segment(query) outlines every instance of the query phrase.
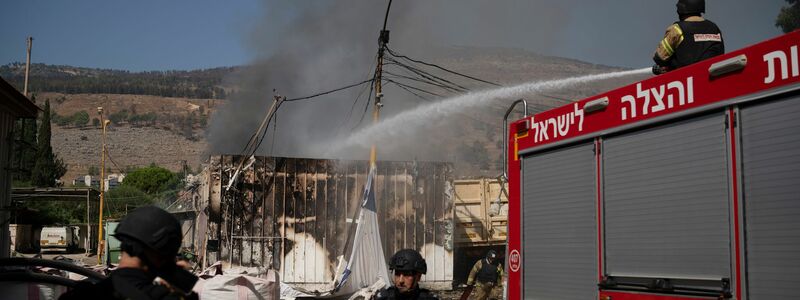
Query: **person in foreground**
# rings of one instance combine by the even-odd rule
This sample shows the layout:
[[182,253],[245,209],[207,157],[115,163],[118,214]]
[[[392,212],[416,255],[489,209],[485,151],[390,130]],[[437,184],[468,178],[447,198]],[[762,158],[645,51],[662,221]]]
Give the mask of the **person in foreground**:
[[198,278],[176,264],[176,257],[182,240],[180,223],[171,215],[162,209],[153,206],[139,207],[127,215],[118,226],[114,235],[121,243],[121,257],[118,267],[104,280],[96,284],[81,282],[77,287],[62,295],[59,299],[63,300],[80,299],[131,299],[135,300],[166,299],[198,299],[198,295],[191,290]]
[[437,296],[428,290],[419,287],[421,276],[427,272],[427,266],[425,261],[417,251],[410,249],[403,249],[394,254],[390,260],[389,268],[393,273],[393,283],[391,287],[380,290],[373,298],[378,300],[393,299],[415,299],[438,300]]

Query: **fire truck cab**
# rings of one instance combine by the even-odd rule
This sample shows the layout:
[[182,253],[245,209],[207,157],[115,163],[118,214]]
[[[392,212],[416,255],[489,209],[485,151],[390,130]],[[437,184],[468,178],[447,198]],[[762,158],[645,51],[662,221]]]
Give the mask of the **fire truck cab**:
[[652,299],[789,299],[799,297],[800,279],[800,56],[800,30],[786,35],[583,100],[513,122],[509,130],[508,157],[509,199],[507,264],[509,299]]

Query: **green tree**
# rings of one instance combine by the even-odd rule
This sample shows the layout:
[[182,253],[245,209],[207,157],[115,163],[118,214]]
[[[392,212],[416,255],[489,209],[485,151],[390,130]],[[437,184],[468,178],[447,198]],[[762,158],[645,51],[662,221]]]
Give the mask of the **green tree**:
[[800,28],[800,1],[796,0],[785,0],[790,6],[782,7],[776,19],[776,26],[781,28],[785,34]]
[[54,123],[59,126],[65,126],[71,123],[72,123],[72,117],[70,116],[62,116],[55,112],[56,111],[51,111],[50,114],[50,119],[52,123]]
[[121,124],[119,123],[124,122],[128,121],[129,115],[128,111],[125,109],[122,110],[109,115],[108,119],[116,125]]
[[79,111],[81,112],[76,112],[72,117],[72,122],[74,126],[79,127],[84,127],[89,121],[89,114],[85,111]]
[[99,129],[100,125],[100,120],[96,117],[92,119],[92,123],[93,127],[98,127]]
[[19,212],[16,216],[16,221],[22,224],[49,225],[60,224],[71,224],[85,222],[86,204],[83,202],[43,201],[26,201],[24,205],[30,210]]
[[127,175],[124,180],[122,185],[131,186],[151,195],[157,194],[177,187],[179,182],[178,176],[164,168],[156,166],[151,166],[137,169]]
[[[37,137],[36,120],[34,117],[29,119],[23,119],[18,121],[17,136],[14,138],[18,141],[14,156],[15,158],[14,162],[17,170],[14,174],[14,181],[30,182],[31,178],[31,172],[34,167],[36,159],[36,135]],[[35,95],[30,98],[35,104]]]
[[57,179],[61,178],[66,172],[66,166],[61,159],[56,156],[53,152],[51,145],[50,102],[46,99],[44,110],[40,124],[38,135],[37,146],[36,161],[33,168],[31,178],[33,184],[38,187],[55,187]]
[[[107,201],[113,201],[114,205],[111,209],[111,214],[110,218],[120,217],[124,216],[126,208],[127,206],[127,210],[131,210],[136,207],[154,204],[154,198],[150,195],[131,185],[124,184],[108,191],[105,195]],[[127,177],[124,181],[128,181]]]
[[97,166],[93,165],[90,165],[88,169],[88,175],[95,176],[99,174],[99,168]]

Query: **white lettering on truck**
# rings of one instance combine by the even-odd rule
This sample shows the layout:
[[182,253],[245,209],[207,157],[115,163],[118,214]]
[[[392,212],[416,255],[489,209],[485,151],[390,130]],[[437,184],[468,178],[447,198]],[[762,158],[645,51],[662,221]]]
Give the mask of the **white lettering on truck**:
[[[694,102],[693,81],[693,77],[687,77],[685,84],[683,81],[672,81],[667,84],[647,89],[643,89],[641,83],[637,83],[637,89],[636,98],[632,95],[626,95],[621,98],[622,105],[621,110],[621,116],[622,120],[637,118],[637,112],[641,102],[641,116],[649,115],[647,114],[672,109],[675,105],[675,99],[677,95],[678,106],[682,106]],[[642,98],[642,102],[637,100]]]
[[790,48],[790,56],[787,57],[787,53],[781,50],[777,50],[764,55],[763,60],[768,64],[768,74],[764,81],[765,84],[769,84],[775,81],[776,77],[776,60],[781,71],[781,80],[785,80],[789,78],[789,64],[791,64],[791,76],[796,77],[800,76],[800,62],[798,58],[798,46],[795,45]]
[[578,132],[583,130],[584,111],[582,108],[578,108],[578,103],[574,103],[574,111],[554,117],[549,118],[543,121],[536,122],[533,118],[531,118],[532,122],[531,130],[533,131],[534,141],[535,142],[550,140],[551,136],[548,132],[552,127],[552,138],[556,138],[566,136],[568,135],[573,127],[571,125],[575,124],[577,117],[578,121],[577,127]]

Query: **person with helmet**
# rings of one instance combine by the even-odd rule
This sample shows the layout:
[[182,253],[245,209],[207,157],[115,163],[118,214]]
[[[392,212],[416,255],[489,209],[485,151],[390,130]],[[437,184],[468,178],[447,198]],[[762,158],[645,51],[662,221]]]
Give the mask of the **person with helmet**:
[[[111,272],[108,278],[94,285],[87,283],[82,283],[67,293],[63,294],[59,299],[198,299],[197,294],[191,291],[198,278],[176,264],[176,259],[182,238],[180,225],[177,219],[164,210],[153,206],[146,206],[138,208],[127,215],[120,223],[116,229],[114,235],[121,243],[121,257],[117,269]],[[157,276],[161,279],[160,284],[153,283]]]
[[502,266],[498,262],[496,250],[489,250],[484,258],[475,263],[469,274],[467,282],[467,286],[474,286],[475,295],[473,299],[482,300],[488,299],[493,288],[502,280],[503,272]]
[[392,299],[419,299],[438,300],[437,296],[428,290],[419,287],[419,283],[421,276],[427,272],[427,266],[423,257],[416,251],[412,249],[404,249],[395,253],[391,258],[389,264],[389,268],[393,273],[393,283],[391,287],[380,290],[373,299],[383,300]]
[[725,53],[724,44],[720,29],[712,22],[703,18],[702,15],[705,11],[705,0],[680,0],[676,3],[679,20],[667,28],[664,38],[659,42],[653,58],[656,63],[653,67],[653,73],[658,75]]

